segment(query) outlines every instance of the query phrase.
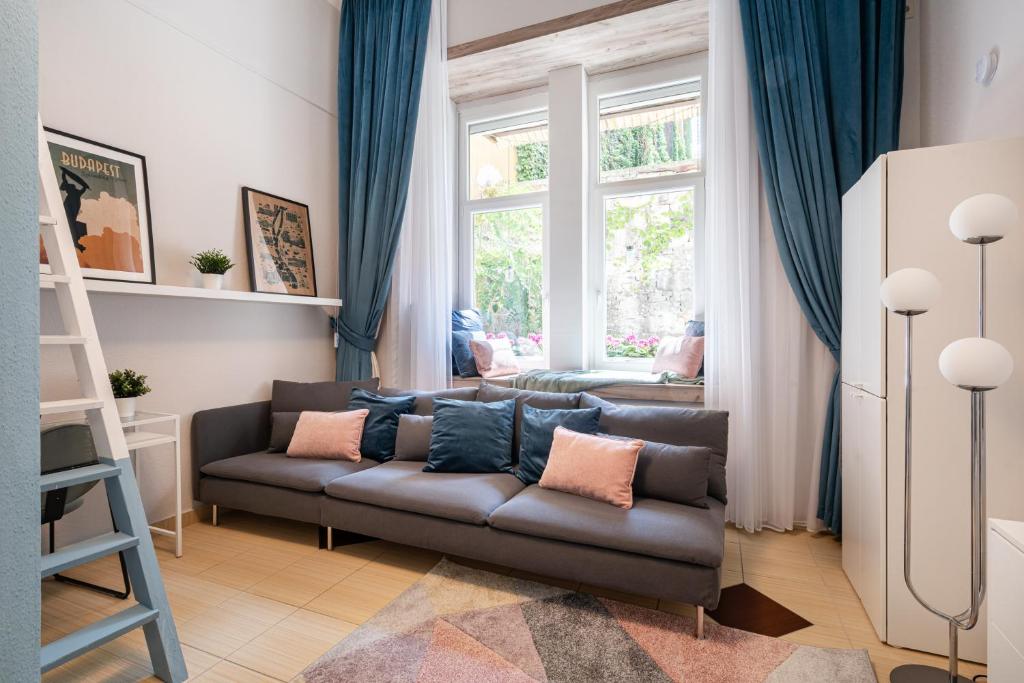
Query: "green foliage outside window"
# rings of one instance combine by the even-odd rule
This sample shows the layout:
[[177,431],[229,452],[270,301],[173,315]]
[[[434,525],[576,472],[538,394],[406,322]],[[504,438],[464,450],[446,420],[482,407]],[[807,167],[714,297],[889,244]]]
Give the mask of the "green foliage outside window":
[[516,161],[516,181],[522,182],[542,180],[548,177],[549,147],[547,143],[538,142],[521,144],[515,147]]
[[538,206],[533,208],[483,212],[474,215],[474,277],[475,305],[482,313],[486,330],[497,334],[504,333],[511,338],[517,352],[523,355],[540,352],[532,348],[542,329],[542,210]]

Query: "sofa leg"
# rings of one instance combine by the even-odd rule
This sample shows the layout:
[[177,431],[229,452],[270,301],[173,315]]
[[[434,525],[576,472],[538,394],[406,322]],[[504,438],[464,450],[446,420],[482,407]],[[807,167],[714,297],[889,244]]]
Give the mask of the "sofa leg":
[[219,525],[218,510],[218,505],[214,504],[212,506],[212,525],[216,527]]
[[330,526],[326,526],[326,549],[330,551],[333,550],[333,528]]
[[696,606],[696,626],[695,633],[696,639],[701,640],[704,638],[704,606]]

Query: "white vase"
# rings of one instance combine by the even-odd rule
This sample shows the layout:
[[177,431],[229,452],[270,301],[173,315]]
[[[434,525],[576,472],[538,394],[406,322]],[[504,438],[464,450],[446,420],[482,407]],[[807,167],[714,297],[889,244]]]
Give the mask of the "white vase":
[[203,273],[202,278],[203,288],[218,290],[222,289],[223,283],[223,274]]
[[136,408],[136,401],[137,397],[129,397],[125,398],[115,398],[115,403],[120,417],[124,419],[129,419],[135,416]]

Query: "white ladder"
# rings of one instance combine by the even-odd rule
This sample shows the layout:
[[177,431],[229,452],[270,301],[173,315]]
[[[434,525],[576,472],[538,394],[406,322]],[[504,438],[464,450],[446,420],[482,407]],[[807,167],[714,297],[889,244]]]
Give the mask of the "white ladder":
[[66,345],[71,350],[82,398],[40,402],[40,415],[85,412],[99,458],[99,464],[42,475],[41,493],[102,479],[117,531],[66,546],[41,557],[41,578],[122,551],[137,604],[41,647],[41,671],[45,672],[142,626],[155,675],[163,681],[178,682],[187,679],[187,672],[122,429],[113,398],[95,324],[40,119],[38,135],[39,179],[46,209],[38,220],[52,273],[40,275],[41,283],[53,283],[65,334],[40,336],[42,345]]

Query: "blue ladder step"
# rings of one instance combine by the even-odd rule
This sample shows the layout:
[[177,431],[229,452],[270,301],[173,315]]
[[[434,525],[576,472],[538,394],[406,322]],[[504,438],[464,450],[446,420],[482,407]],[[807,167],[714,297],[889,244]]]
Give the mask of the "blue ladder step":
[[121,472],[120,467],[111,464],[97,463],[98,464],[45,474],[40,477],[40,491],[45,492],[107,478],[118,476]]
[[88,539],[69,545],[49,554],[42,556],[41,561],[41,577],[46,577],[60,572],[137,546],[140,540],[135,536],[120,532],[110,532],[100,536]]
[[159,612],[140,604],[91,624],[41,648],[41,668],[43,672],[47,671],[123,635],[156,619]]

